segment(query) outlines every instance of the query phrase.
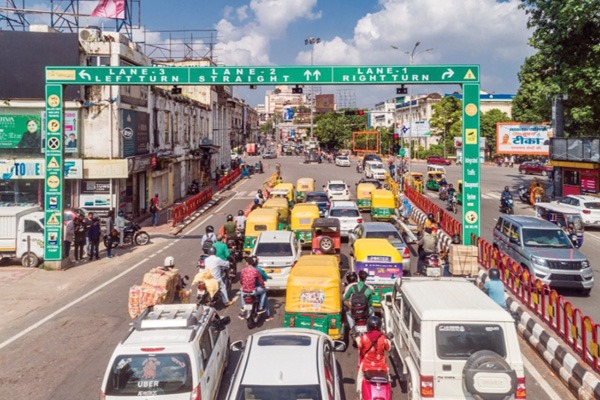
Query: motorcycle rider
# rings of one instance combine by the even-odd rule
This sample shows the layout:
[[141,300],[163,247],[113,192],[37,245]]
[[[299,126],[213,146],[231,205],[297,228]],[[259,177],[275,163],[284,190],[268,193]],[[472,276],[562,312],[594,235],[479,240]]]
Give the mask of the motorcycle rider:
[[254,198],[254,204],[252,208],[253,210],[259,207],[263,207],[262,206],[265,201],[264,194],[263,196],[262,189],[258,189],[256,194]]
[[500,279],[500,273],[498,269],[493,268],[488,271],[488,279],[483,286],[483,289],[488,295],[491,299],[503,308],[508,310],[504,295],[505,288],[503,283]]
[[228,262],[231,256],[229,249],[226,243],[226,236],[222,234],[218,234],[220,235],[217,235],[217,241],[213,243],[213,246],[216,250],[216,256]]
[[204,248],[207,240],[210,240],[213,244],[217,242],[217,237],[214,232],[214,228],[212,225],[208,225],[205,229],[205,234],[202,236],[201,241],[201,249],[205,250]]
[[208,256],[205,260],[205,269],[210,272],[212,277],[219,283],[219,287],[222,295],[222,302],[225,307],[229,307],[233,302],[229,300],[226,286],[223,280],[223,273],[228,270],[229,266],[229,262],[220,258],[216,255],[217,251],[213,245],[207,252]]
[[237,229],[242,234],[245,230],[246,219],[247,219],[243,210],[239,210],[237,216],[235,217],[235,221]]
[[228,214],[226,218],[226,223],[224,224],[224,228],[227,239],[235,239],[236,237],[237,224],[234,222],[234,218],[232,214]]
[[273,320],[267,298],[267,292],[264,281],[270,278],[268,276],[258,265],[258,258],[255,256],[250,256],[246,258],[247,265],[240,271],[241,293],[240,297],[242,308],[242,312],[239,319],[243,319],[243,310],[244,302],[243,295],[255,292],[260,297],[259,302],[259,307],[258,314],[266,313],[266,321]]
[[424,230],[424,234],[418,243],[418,251],[419,255],[417,269],[417,273],[422,275],[424,271],[423,270],[423,265],[425,260],[427,256],[436,253],[436,236],[432,235],[432,231],[431,227],[426,227]]
[[447,194],[448,194],[447,203],[448,207],[450,207],[452,206],[452,202],[456,191],[452,183],[448,185]]
[[362,398],[361,396],[362,382],[364,378],[364,372],[369,371],[379,371],[388,372],[388,367],[386,361],[386,352],[391,351],[391,344],[388,338],[381,332],[382,322],[380,318],[373,315],[367,320],[367,333],[356,338],[359,355],[359,365],[356,383],[357,387],[356,389],[358,398]]
[[118,211],[118,215],[115,219],[115,228],[119,233],[119,246],[122,248],[124,244],[125,229],[126,225],[130,222],[124,218],[125,214],[123,210]]
[[437,231],[438,227],[438,225],[436,221],[433,213],[429,213],[427,216],[427,219],[424,224],[424,228],[431,228],[432,234],[435,235]]
[[503,193],[502,191],[500,202],[501,200],[501,209],[504,210],[509,208],[509,200],[513,199],[512,198],[512,195],[508,186],[505,186]]
[[372,287],[365,282],[368,276],[367,271],[361,270],[358,274],[359,281],[353,285],[351,284],[347,289],[344,294],[343,299],[343,303],[347,309],[346,317],[348,325],[348,329],[352,329],[354,325],[354,319],[352,315],[352,309],[351,304],[352,296],[356,293],[362,292],[366,296],[368,304],[368,315],[373,315],[373,299],[374,291]]
[[358,275],[353,271],[348,271],[345,276],[346,278],[346,286],[343,295],[345,296],[348,291],[351,287],[356,285],[358,281]]

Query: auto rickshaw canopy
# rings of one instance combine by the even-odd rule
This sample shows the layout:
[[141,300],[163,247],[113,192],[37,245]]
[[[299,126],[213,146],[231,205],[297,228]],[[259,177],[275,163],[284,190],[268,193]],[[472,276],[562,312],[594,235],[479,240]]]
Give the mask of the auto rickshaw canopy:
[[362,262],[391,263],[402,263],[402,256],[398,251],[387,239],[379,238],[360,238],[355,241],[353,245],[353,255],[356,260]]
[[286,191],[287,189],[287,195],[285,195],[285,196],[288,200],[291,206],[294,202],[295,198],[295,189],[293,184],[284,182],[278,184],[274,187],[270,193],[271,197],[284,197],[279,195],[278,191]]
[[[341,296],[342,298],[342,288],[339,267],[336,265],[312,265],[308,264],[296,265],[291,271],[287,281],[286,295],[285,312],[303,312],[326,313],[341,313],[342,307]],[[311,256],[314,257],[331,257],[336,258],[335,256]]]
[[371,209],[384,208],[396,208],[395,197],[392,191],[385,189],[374,189],[371,194]]
[[281,197],[272,197],[266,200],[262,206],[262,209],[274,209],[278,212],[279,216],[279,221],[286,224],[288,223],[290,211],[289,210],[289,203],[287,198]]
[[279,215],[277,209],[265,209],[259,208],[250,212],[247,218],[246,223],[245,232],[245,236],[257,236],[261,232],[269,230],[277,230],[278,226],[278,221]]
[[319,218],[319,207],[315,204],[300,203],[300,204],[295,205],[291,212],[291,229],[295,231],[296,230],[306,230],[310,231],[312,228],[312,224],[315,219]]

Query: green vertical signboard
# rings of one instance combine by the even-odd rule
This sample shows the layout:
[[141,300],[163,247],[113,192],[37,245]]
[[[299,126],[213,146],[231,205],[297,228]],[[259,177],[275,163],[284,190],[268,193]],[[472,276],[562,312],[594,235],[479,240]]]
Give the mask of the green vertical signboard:
[[480,158],[479,153],[480,119],[479,84],[463,84],[463,176],[462,198],[463,212],[462,237],[463,243],[468,245],[472,243],[471,234],[480,235]]
[[63,156],[64,152],[63,133],[63,108],[62,85],[46,85],[46,117],[44,129],[46,133],[45,138],[45,201],[44,205],[45,219],[45,242],[44,259],[48,261],[62,261],[63,215]]

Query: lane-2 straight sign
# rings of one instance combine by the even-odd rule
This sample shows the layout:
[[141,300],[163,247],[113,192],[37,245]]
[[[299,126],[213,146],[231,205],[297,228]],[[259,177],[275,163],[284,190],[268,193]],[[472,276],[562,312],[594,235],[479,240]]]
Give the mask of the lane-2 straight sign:
[[436,65],[416,66],[317,66],[251,67],[247,66],[235,67],[46,67],[46,83],[64,84],[103,85],[117,85],[121,84],[138,85],[164,84],[169,85],[201,84],[213,85],[217,84],[232,85],[318,84],[322,85],[333,84],[337,85],[374,84],[465,83],[480,83],[479,65]]

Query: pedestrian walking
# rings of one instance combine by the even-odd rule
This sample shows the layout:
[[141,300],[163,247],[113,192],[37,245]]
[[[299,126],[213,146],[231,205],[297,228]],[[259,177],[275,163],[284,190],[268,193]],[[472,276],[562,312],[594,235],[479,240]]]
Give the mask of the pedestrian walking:
[[63,251],[63,258],[68,258],[70,254],[70,252],[71,244],[74,243],[74,237],[75,233],[74,228],[74,221],[72,220],[66,224],[64,232]]
[[94,217],[91,225],[88,231],[88,237],[90,246],[89,261],[91,261],[95,258],[99,261],[99,245],[101,233],[100,222],[98,217]]
[[84,225],[81,217],[76,217],[73,222],[74,222],[74,238],[75,242],[74,253],[76,261],[82,260],[84,256],[84,247],[86,244],[87,235],[87,231],[85,225]]
[[160,202],[159,201],[159,196],[157,192],[154,197],[150,200],[149,209],[149,210],[152,214],[153,221],[153,225],[155,228],[158,223],[158,220],[159,212],[161,209],[159,206]]
[[107,254],[107,258],[112,258],[112,248],[113,238],[112,234],[114,227],[114,210],[110,210],[108,214],[107,218],[105,222],[105,229],[107,237],[106,248]]

